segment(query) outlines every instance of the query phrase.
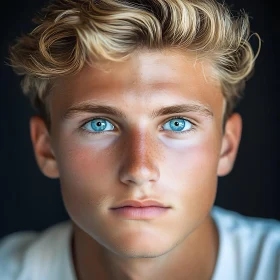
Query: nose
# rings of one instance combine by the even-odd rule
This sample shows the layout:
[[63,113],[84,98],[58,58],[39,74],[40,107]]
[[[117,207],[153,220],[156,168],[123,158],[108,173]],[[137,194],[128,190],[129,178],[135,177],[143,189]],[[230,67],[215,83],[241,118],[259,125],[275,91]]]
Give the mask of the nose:
[[132,185],[136,186],[147,185],[158,180],[160,176],[159,169],[157,165],[158,151],[157,146],[154,139],[147,133],[139,132],[140,131],[129,134],[129,139],[125,142],[123,147],[122,162],[119,175],[120,181],[127,185]]

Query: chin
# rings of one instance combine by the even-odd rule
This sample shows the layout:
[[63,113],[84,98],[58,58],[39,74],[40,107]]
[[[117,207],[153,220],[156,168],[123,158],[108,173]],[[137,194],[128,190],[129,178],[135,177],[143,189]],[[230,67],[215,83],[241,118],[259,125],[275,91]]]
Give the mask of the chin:
[[174,240],[174,236],[171,240],[171,236],[167,237],[166,235],[160,234],[150,234],[141,232],[135,233],[125,234],[121,236],[114,238],[114,242],[110,242],[110,246],[107,242],[108,247],[105,245],[109,250],[122,257],[129,258],[154,258],[163,255],[168,252],[174,248],[176,244],[176,240]]
[[119,246],[113,250],[112,251],[116,254],[124,258],[156,258],[161,256],[169,252],[172,248],[166,246],[162,246],[154,244],[152,245],[154,246],[146,246],[142,244],[141,246]]

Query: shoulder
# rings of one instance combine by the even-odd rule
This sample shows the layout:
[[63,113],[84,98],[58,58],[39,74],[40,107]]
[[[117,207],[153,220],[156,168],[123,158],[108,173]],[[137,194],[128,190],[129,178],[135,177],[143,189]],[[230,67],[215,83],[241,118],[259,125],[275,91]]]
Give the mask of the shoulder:
[[37,266],[36,263],[42,263],[42,258],[48,258],[43,261],[48,261],[51,257],[50,252],[53,247],[60,242],[67,232],[70,232],[70,222],[64,222],[53,226],[41,232],[29,231],[17,232],[0,239],[0,270],[1,280],[30,279],[30,276],[24,276],[29,274],[32,269]]
[[280,279],[280,265],[280,221],[273,219],[268,219],[253,217],[248,217],[235,212],[223,209],[218,207],[213,207],[212,216],[217,226],[219,234],[220,244],[217,266],[220,273],[227,273],[231,272],[232,279]]
[[263,234],[278,235],[277,239],[280,240],[279,231],[280,233],[280,221],[273,219],[269,219],[254,217],[245,216],[239,213],[229,210],[228,210],[215,206],[212,211],[212,215],[214,219],[218,226],[222,226],[224,230],[229,231],[232,233],[241,234],[239,233],[248,234],[253,232],[256,233]]
[[19,233],[14,233],[5,237],[0,240],[0,270],[1,276],[3,280],[14,279],[18,275],[21,268],[24,257],[26,251],[34,241],[36,238],[37,234],[33,232],[17,232]]

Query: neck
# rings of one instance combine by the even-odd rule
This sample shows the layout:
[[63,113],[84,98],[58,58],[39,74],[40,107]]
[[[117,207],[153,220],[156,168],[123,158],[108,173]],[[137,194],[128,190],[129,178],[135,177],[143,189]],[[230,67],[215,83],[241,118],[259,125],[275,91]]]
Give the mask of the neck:
[[72,242],[73,261],[78,280],[91,280],[93,276],[101,280],[117,280],[164,279],[195,279],[203,280],[211,279],[214,271],[218,252],[218,233],[214,221],[209,215],[202,224],[182,241],[164,255],[154,258],[124,258],[112,252],[97,242],[91,237],[77,226],[73,224],[73,244]]

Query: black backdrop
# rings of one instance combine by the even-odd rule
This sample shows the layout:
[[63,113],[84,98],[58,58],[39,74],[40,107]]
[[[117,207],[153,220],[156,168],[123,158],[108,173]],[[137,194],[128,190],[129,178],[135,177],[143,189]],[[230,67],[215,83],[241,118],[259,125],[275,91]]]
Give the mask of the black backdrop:
[[[274,1],[254,0],[226,0],[236,10],[244,9],[251,17],[252,32],[258,32],[263,41],[262,49],[256,64],[256,70],[254,76],[247,84],[244,98],[237,109],[242,115],[244,128],[239,151],[234,169],[230,175],[219,179],[218,193],[215,204],[250,216],[254,216],[280,219],[279,188],[278,184],[279,160],[280,155],[278,146],[279,140],[279,92],[280,86],[279,65],[280,23],[278,22],[279,12],[273,5]],[[23,230],[41,230],[55,223],[68,219],[61,197],[58,181],[45,178],[41,173],[36,165],[29,135],[29,119],[33,112],[26,98],[22,95],[20,87],[20,80],[4,62],[8,52],[8,46],[16,36],[31,30],[32,24],[30,19],[33,15],[46,1],[39,0],[17,1],[5,1],[1,2],[1,63],[0,128],[0,219],[0,237],[12,232]],[[257,40],[252,39],[253,47],[257,49]]]

